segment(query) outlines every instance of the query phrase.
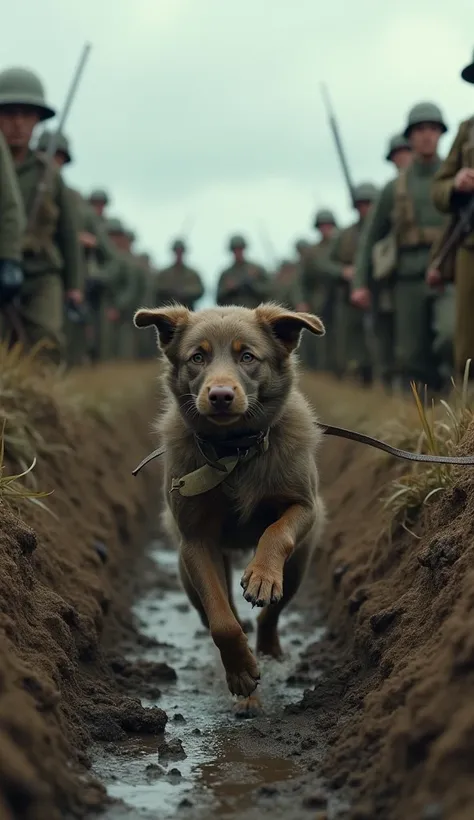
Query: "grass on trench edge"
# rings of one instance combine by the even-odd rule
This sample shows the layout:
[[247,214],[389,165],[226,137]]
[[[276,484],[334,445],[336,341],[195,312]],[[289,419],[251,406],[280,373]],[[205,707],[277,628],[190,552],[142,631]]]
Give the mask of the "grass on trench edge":
[[[398,445],[419,453],[426,453],[436,456],[456,456],[457,448],[474,416],[474,410],[469,390],[469,375],[471,360],[467,361],[463,381],[460,387],[453,382],[453,390],[449,401],[442,400],[436,405],[434,401],[428,402],[426,396],[422,398],[415,384],[410,384],[421,429],[405,428],[399,423],[398,429],[395,435]],[[413,463],[409,472],[392,482],[390,492],[384,500],[386,508],[390,509],[394,518],[401,518],[403,525],[411,513],[420,509],[443,491],[453,485],[456,479],[455,465],[420,463]]]

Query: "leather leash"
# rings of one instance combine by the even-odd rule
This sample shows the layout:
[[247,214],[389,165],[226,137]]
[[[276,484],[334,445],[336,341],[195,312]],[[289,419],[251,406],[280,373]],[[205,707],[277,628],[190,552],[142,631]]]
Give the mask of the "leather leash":
[[[398,448],[378,439],[359,432],[331,425],[326,425],[320,422],[315,422],[320,428],[322,433],[329,436],[341,438],[365,445],[384,452],[396,458],[412,462],[420,463],[443,464],[456,466],[474,466],[474,455],[470,456],[440,456],[428,454],[415,453]],[[133,475],[137,475],[140,470],[148,463],[164,454],[166,450],[166,446],[162,446],[146,456],[132,472]]]

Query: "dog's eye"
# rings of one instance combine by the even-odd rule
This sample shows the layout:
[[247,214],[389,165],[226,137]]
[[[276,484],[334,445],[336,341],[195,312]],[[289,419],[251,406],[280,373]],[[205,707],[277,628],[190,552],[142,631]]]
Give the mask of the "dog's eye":
[[255,359],[256,357],[251,353],[247,351],[242,354],[240,361],[243,363],[251,363],[256,360]]
[[204,363],[204,355],[199,352],[195,352],[191,357],[190,361],[194,364],[195,364],[199,365]]

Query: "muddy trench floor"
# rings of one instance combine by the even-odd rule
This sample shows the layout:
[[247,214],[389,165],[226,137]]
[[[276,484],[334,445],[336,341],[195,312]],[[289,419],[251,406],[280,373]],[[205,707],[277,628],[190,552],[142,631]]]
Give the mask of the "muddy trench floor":
[[[150,544],[145,570],[140,573],[140,586],[134,607],[138,641],[117,648],[127,659],[125,675],[130,677],[129,694],[140,697],[144,706],[159,706],[169,715],[164,736],[134,736],[124,741],[97,744],[93,750],[93,773],[105,784],[111,801],[102,816],[107,820],[141,818],[238,818],[249,820],[267,816],[286,818],[308,816],[331,820],[344,816],[347,808],[344,799],[327,789],[318,772],[324,749],[324,731],[315,731],[314,721],[296,707],[306,689],[312,688],[321,671],[311,658],[318,654],[321,642],[328,644],[328,635],[315,601],[314,580],[310,572],[297,598],[282,617],[280,633],[285,654],[284,660],[261,659],[260,668],[262,678],[259,688],[265,713],[245,721],[234,716],[218,653],[178,583],[176,551],[159,538]],[[258,613],[242,597],[239,582],[242,565],[234,568],[235,597],[242,620],[246,621],[251,646],[255,638],[254,620]]]

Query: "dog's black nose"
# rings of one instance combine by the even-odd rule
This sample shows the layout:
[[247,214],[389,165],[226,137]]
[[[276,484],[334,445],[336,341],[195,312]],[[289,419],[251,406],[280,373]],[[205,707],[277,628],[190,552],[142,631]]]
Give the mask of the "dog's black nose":
[[235,395],[233,388],[229,386],[214,386],[209,391],[209,400],[213,408],[217,410],[227,410],[233,402]]

